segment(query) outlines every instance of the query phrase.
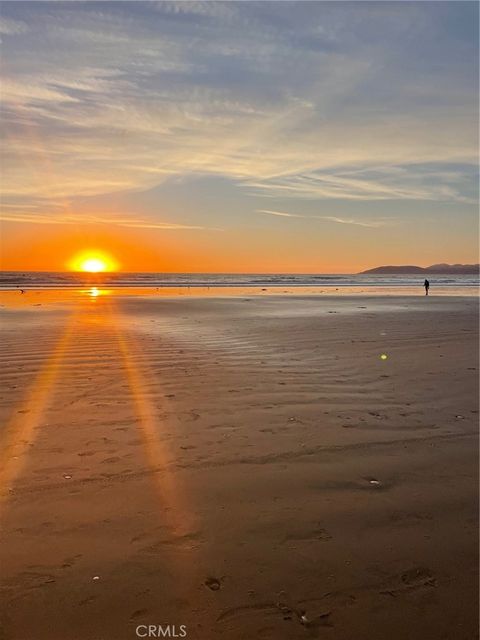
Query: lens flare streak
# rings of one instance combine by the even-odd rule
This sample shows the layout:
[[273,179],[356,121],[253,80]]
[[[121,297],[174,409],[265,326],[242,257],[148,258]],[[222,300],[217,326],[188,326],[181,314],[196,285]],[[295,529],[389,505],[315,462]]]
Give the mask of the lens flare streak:
[[34,382],[28,395],[23,404],[23,409],[15,415],[7,426],[2,442],[2,447],[0,457],[0,505],[3,501],[22,470],[30,448],[36,437],[35,433],[52,399],[55,387],[65,354],[70,344],[74,327],[76,314],[72,314],[50,357]]
[[[168,467],[172,459],[171,453],[161,437],[160,424],[156,416],[156,408],[149,395],[147,372],[140,369],[137,355],[140,351],[135,348],[132,338],[125,334],[118,319],[118,312],[108,296],[99,298],[100,290],[94,288],[88,292],[90,300],[102,301],[101,316],[103,326],[108,325],[115,337],[130,391],[130,398],[135,414],[151,476],[162,508],[161,514],[165,524],[172,534],[181,537],[192,531],[193,521],[191,510],[187,509],[183,499],[178,480]],[[0,457],[0,504],[6,502],[16,480],[23,471],[42,419],[52,402],[62,365],[67,358],[73,337],[83,323],[92,323],[89,312],[85,316],[83,304],[89,299],[84,297],[70,316],[64,330],[54,349],[30,390],[22,405],[22,410],[15,414],[5,431]]]
[[152,472],[158,496],[163,507],[166,523],[171,532],[178,536],[183,536],[192,531],[193,524],[190,510],[186,509],[177,480],[168,468],[170,454],[166,446],[162,441],[158,430],[159,426],[156,416],[156,409],[148,394],[148,390],[145,380],[145,376],[135,362],[136,356],[129,340],[116,324],[115,330],[119,347],[137,415],[139,419],[139,427],[149,465]]

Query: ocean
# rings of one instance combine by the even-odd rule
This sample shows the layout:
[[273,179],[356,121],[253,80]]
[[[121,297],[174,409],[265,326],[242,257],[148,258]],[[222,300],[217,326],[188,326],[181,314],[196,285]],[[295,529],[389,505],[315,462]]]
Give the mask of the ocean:
[[[9,290],[17,288],[28,289],[59,289],[97,286],[158,288],[179,287],[254,287],[267,288],[280,287],[287,288],[304,287],[324,289],[329,288],[415,288],[422,287],[425,276],[421,274],[401,274],[397,275],[371,274],[235,274],[201,273],[105,273],[91,274],[67,272],[58,272],[0,271],[0,289]],[[432,274],[427,276],[431,284],[432,292],[437,287],[448,290],[464,291],[471,295],[473,290],[478,288],[480,283],[478,275],[452,275]]]

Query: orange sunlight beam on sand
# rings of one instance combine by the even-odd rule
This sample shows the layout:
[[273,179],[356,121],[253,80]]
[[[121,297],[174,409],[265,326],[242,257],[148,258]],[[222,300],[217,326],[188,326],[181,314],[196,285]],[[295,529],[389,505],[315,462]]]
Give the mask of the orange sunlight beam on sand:
[[36,379],[23,403],[23,410],[18,411],[7,426],[2,442],[2,452],[0,458],[0,505],[6,500],[16,479],[21,472],[30,446],[35,438],[35,431],[38,427],[43,416],[49,405],[63,359],[72,337],[73,327],[76,318],[74,313],[67,322],[66,326],[55,347]]
[[[122,330],[116,306],[106,298],[102,307],[102,321],[113,329],[130,392],[129,396],[135,413],[139,421],[138,425],[157,495],[163,508],[162,513],[166,524],[174,535],[181,537],[191,532],[194,527],[194,518],[187,506],[176,476],[168,469],[172,454],[162,437],[161,430],[162,426],[157,417],[157,407],[152,399],[148,384],[150,377],[138,361],[141,350],[137,348],[131,338]],[[77,309],[69,317],[63,332],[23,402],[22,409],[11,420],[6,429],[1,443],[0,464],[0,507],[4,507],[17,478],[22,472],[31,445],[38,434],[37,428],[50,405],[65,355],[69,350],[72,338],[79,329],[81,323],[90,321]],[[93,301],[107,291],[93,287],[87,292]]]
[[179,537],[185,536],[194,529],[194,519],[184,500],[183,493],[174,474],[168,468],[171,453],[158,430],[161,426],[156,416],[157,410],[147,386],[148,375],[142,371],[136,362],[138,353],[131,343],[131,339],[122,331],[116,319],[116,309],[111,307],[112,325],[116,334],[117,342],[122,357],[124,369],[130,389],[132,399],[139,421],[138,425],[142,437],[146,455],[156,488],[158,497],[163,508],[163,515],[171,533]]

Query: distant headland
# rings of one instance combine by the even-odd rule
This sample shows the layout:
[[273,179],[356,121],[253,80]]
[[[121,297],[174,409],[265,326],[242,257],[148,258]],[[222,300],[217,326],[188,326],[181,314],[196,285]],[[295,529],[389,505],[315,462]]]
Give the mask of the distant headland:
[[480,274],[480,264],[448,264],[442,263],[440,264],[435,264],[427,267],[423,267],[412,265],[408,265],[394,266],[390,265],[386,266],[381,266],[363,271],[360,274],[448,274],[463,274],[467,275]]

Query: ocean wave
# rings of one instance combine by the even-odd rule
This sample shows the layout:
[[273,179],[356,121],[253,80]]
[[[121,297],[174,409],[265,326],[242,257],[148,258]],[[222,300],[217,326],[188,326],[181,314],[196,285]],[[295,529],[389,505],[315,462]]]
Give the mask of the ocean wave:
[[[277,287],[285,286],[292,287],[300,286],[323,287],[348,287],[375,286],[380,287],[413,286],[417,287],[423,285],[423,276],[418,274],[387,275],[379,274],[222,274],[160,273],[115,273],[87,274],[56,272],[10,272],[2,271],[0,275],[0,289],[25,288],[64,288],[90,286],[133,287]],[[440,275],[430,275],[429,279],[432,286],[439,285],[443,287],[479,287],[479,278],[475,275]]]

